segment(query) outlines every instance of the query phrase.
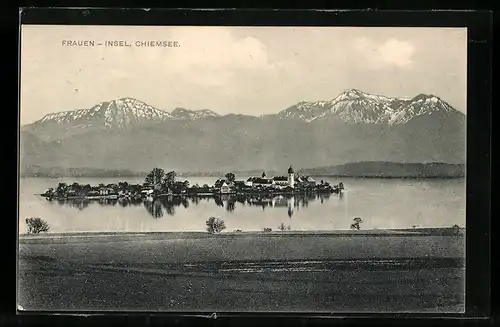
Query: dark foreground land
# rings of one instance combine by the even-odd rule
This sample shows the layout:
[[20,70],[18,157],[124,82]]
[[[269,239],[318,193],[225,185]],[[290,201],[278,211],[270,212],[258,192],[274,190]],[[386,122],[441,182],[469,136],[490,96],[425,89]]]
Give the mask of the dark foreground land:
[[211,235],[200,233],[167,233],[84,235],[46,235],[38,237],[20,236],[19,287],[19,304],[26,310],[69,310],[200,311],[215,312],[248,311],[395,312],[464,312],[464,238],[442,230],[414,231],[387,231],[335,233],[250,233]]

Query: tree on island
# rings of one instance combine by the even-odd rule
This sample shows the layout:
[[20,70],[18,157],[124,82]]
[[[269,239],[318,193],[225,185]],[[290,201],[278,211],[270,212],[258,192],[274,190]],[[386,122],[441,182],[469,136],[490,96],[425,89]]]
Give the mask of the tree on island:
[[118,184],[118,188],[123,191],[127,190],[129,186],[128,182],[124,181],[126,182],[119,182]]
[[86,184],[82,186],[82,190],[84,193],[85,194],[86,194],[92,190],[92,188],[90,184]]
[[163,182],[167,187],[171,187],[174,185],[176,178],[177,175],[175,171],[169,171],[164,177]]
[[54,193],[54,189],[53,188],[49,188],[46,193],[47,195],[52,196]]
[[56,191],[57,195],[62,196],[60,195],[65,195],[67,191],[68,187],[66,183],[59,183],[57,188]]
[[132,185],[128,185],[128,189],[132,195],[134,195],[140,193],[141,189],[141,186],[136,184],[130,184]]
[[145,182],[151,185],[155,185],[162,182],[163,178],[164,178],[165,174],[164,170],[160,168],[155,168],[146,176],[145,181]]
[[225,176],[225,177],[228,182],[229,183],[233,183],[235,180],[235,174],[233,173],[227,173]]
[[78,192],[80,189],[80,187],[79,183],[75,182],[71,185],[72,190],[76,192]]
[[264,171],[262,174],[262,178],[266,178],[266,174]]

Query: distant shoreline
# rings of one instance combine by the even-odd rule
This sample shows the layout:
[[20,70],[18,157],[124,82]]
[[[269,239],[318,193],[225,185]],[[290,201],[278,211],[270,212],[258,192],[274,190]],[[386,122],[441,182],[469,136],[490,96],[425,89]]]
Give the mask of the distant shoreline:
[[[334,166],[298,169],[296,172],[300,175],[319,177],[350,178],[393,179],[448,179],[465,178],[466,174],[465,164],[454,164],[438,162],[422,163],[407,163],[376,161],[369,161],[365,162],[357,162]],[[21,169],[20,177],[64,178],[130,178],[145,177],[148,172],[137,171],[125,169],[114,169],[78,167],[72,168],[29,166]],[[280,173],[274,170],[269,170],[251,169],[249,170],[229,170],[225,172],[219,171],[204,171],[181,172],[177,171],[177,176],[182,177],[209,177],[220,178],[229,172],[233,173],[237,176],[260,176],[263,170],[269,175],[280,175]]]
[[[398,176],[378,176],[356,175],[340,175],[318,174],[313,174],[312,177],[320,177],[343,178],[349,178],[372,179],[463,179],[467,176]],[[109,175],[105,176],[99,175],[59,175],[55,176],[51,175],[31,174],[20,175],[20,178],[48,178],[52,179],[63,178],[141,178],[146,175]],[[178,177],[208,177],[219,178],[224,175],[215,174],[211,175],[203,174],[196,175],[198,174],[179,174]],[[236,176],[248,175],[250,174],[236,174]]]
[[[288,237],[319,236],[346,237],[373,236],[453,236],[454,229],[449,227],[431,227],[427,228],[423,227],[422,228],[380,229],[371,229],[355,231],[346,229],[346,230],[288,231],[279,231],[265,232],[261,231],[223,232],[219,234],[212,234],[202,231],[153,231],[131,232],[123,232],[119,231],[113,232],[100,232],[96,231],[80,232],[66,232],[52,233],[30,234],[23,233],[18,235],[21,240],[59,238],[66,237],[72,237],[76,238],[81,237],[128,237],[138,237],[142,236],[151,237],[157,236],[163,238],[208,238],[213,237],[217,238],[224,237],[243,237],[247,236],[270,237],[279,237],[284,236]],[[465,228],[460,228],[461,231],[465,231]]]

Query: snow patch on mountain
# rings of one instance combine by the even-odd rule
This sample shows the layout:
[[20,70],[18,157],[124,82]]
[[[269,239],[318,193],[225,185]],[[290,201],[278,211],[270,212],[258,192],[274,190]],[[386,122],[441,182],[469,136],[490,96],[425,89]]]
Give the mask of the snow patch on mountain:
[[182,108],[177,108],[172,111],[172,115],[174,119],[196,120],[202,119],[210,117],[219,117],[219,115],[212,111],[207,109],[197,110],[190,110]]
[[327,117],[335,117],[342,121],[352,123],[383,124],[403,124],[418,116],[426,114],[431,114],[435,112],[445,112],[456,111],[450,105],[433,95],[429,95],[421,94],[413,98],[393,98],[380,95],[369,94],[355,89],[348,89],[332,100],[328,101],[306,102],[301,102],[282,111],[275,116],[281,119],[296,119],[308,122]]
[[310,122],[317,118],[327,107],[329,102],[327,101],[305,102],[305,101],[297,104],[277,114],[277,117],[283,119],[296,119],[305,121]]
[[147,121],[160,121],[168,119],[172,117],[169,113],[155,108],[135,99],[129,98],[123,98],[114,100],[102,102],[89,109],[82,109],[49,114],[45,116],[36,123],[55,122],[61,124],[67,124],[69,123],[82,128],[99,125],[103,125],[108,128],[115,127],[126,127],[132,124]]
[[196,120],[211,117],[219,117],[219,115],[210,110],[206,109],[194,111],[181,108],[177,108],[171,113],[155,108],[141,101],[131,98],[121,98],[110,101],[105,101],[100,103],[89,109],[82,109],[49,114],[45,116],[34,124],[39,123],[53,122],[61,124],[71,124],[75,127],[82,128],[86,128],[92,126],[103,126],[107,128],[123,128],[140,123],[149,122],[159,122],[169,120]]

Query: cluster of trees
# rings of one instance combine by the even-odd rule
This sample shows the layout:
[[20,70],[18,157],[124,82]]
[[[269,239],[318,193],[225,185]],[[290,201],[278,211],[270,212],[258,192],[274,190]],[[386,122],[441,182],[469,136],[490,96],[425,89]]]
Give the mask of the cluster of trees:
[[[175,184],[177,175],[175,171],[171,171],[167,173],[162,169],[160,168],[155,168],[149,173],[148,173],[145,179],[145,183],[147,183],[151,185],[161,185],[167,187],[171,187]],[[186,183],[188,183],[187,180]]]
[[[80,184],[75,182],[71,184],[63,183],[59,183],[56,188],[49,188],[44,195],[50,197],[84,196],[98,194],[101,189],[105,188],[109,189],[112,193],[117,193],[122,192],[134,195],[140,193],[144,187],[143,185],[133,184],[123,181],[116,184],[110,184],[106,185],[101,183],[96,186],[92,186],[88,184]],[[162,190],[181,188],[181,189],[189,187],[189,181],[180,182],[176,182],[176,172],[173,171],[166,173],[160,168],[155,168],[145,177],[145,183],[154,186],[160,185],[160,190]]]
[[92,186],[89,184],[80,184],[76,182],[71,184],[60,182],[56,189],[50,187],[44,194],[45,196],[50,197],[61,197],[63,198],[69,196],[80,196],[95,195],[99,194],[99,190],[103,188],[111,189],[113,193],[117,193],[121,191],[126,192],[132,194],[137,194],[141,192],[142,186],[140,185],[130,184],[127,182],[120,182],[116,184],[110,184],[106,185],[101,183],[96,186]]
[[181,193],[190,189],[195,189],[202,188],[208,190],[209,186],[206,184],[201,187],[197,184],[191,186],[188,180],[180,181],[176,181],[177,173],[174,171],[166,172],[160,168],[155,168],[145,177],[145,183],[149,184],[154,186],[156,191],[165,192],[171,191],[174,193]]
[[56,189],[54,191],[54,188],[49,188],[45,193],[45,195],[52,197],[52,196],[59,197],[63,197],[67,196],[71,193],[79,194],[83,193],[87,193],[91,191],[92,187],[89,185],[81,185],[77,183],[72,183],[74,184],[69,185],[66,183],[59,183]]

